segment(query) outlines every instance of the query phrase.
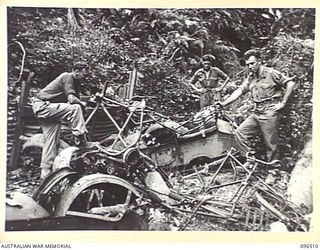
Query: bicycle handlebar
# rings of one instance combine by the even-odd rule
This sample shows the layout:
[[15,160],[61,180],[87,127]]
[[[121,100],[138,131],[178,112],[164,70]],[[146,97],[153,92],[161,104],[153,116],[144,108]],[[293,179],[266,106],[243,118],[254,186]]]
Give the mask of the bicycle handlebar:
[[270,162],[264,161],[260,159],[258,159],[254,156],[250,156],[250,152],[247,152],[246,155],[247,160],[257,162],[268,166],[272,165],[281,164],[279,165],[283,166],[282,162],[279,160],[274,160]]

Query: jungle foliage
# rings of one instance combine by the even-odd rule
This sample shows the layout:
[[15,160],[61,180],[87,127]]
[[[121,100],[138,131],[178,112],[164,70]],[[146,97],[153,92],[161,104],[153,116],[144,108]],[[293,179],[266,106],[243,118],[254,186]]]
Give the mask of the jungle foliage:
[[[282,149],[283,155],[292,157],[302,148],[306,130],[310,128],[312,107],[313,65],[315,17],[315,9],[142,9],[84,9],[50,8],[29,8],[11,7],[7,9],[8,19],[8,104],[13,105],[17,102],[22,81],[26,81],[35,89],[31,95],[51,81],[60,73],[71,69],[73,64],[78,61],[87,61],[90,66],[90,73],[85,85],[85,94],[90,95],[101,89],[105,81],[117,88],[128,82],[128,72],[137,66],[139,78],[137,94],[158,97],[148,102],[150,106],[167,115],[184,117],[198,110],[198,98],[185,84],[200,66],[200,58],[205,54],[211,53],[217,58],[216,65],[229,75],[233,82],[223,91],[223,96],[227,95],[240,84],[245,70],[239,62],[245,50],[252,48],[262,49],[263,59],[267,64],[276,68],[293,77],[298,84],[285,113],[285,122],[281,126]],[[247,116],[250,105],[242,106],[243,101],[231,106],[230,110],[239,122]],[[23,54],[18,42],[23,45],[26,52],[25,60],[22,65]],[[23,72],[21,80],[17,81],[21,70],[23,64]]]

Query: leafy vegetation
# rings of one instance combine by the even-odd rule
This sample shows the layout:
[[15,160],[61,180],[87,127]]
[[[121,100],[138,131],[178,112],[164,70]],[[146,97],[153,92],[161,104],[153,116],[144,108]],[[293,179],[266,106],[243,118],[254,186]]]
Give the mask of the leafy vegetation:
[[[149,105],[165,114],[175,116],[187,116],[198,110],[198,98],[186,85],[192,74],[200,67],[199,62],[203,54],[212,53],[217,59],[216,64],[234,80],[224,91],[223,96],[228,95],[241,82],[244,70],[238,62],[244,51],[250,48],[262,48],[265,62],[291,76],[296,76],[295,81],[299,83],[290,104],[287,108],[281,130],[282,145],[282,153],[291,157],[301,149],[306,131],[311,121],[313,74],[313,46],[315,22],[315,9],[80,9],[46,8],[24,8],[10,7],[8,12],[8,91],[9,104],[16,105],[21,81],[16,82],[21,69],[22,49],[13,41],[19,41],[27,51],[22,80],[28,80],[34,89],[42,88],[60,73],[71,69],[73,64],[78,61],[87,61],[90,65],[91,74],[85,86],[85,94],[90,95],[101,89],[105,81],[117,88],[122,86],[128,82],[128,72],[137,66],[140,81],[137,90],[138,94],[158,97],[149,101]],[[240,107],[239,102],[229,108],[239,122],[248,114],[248,107]],[[31,95],[38,91],[34,90]]]

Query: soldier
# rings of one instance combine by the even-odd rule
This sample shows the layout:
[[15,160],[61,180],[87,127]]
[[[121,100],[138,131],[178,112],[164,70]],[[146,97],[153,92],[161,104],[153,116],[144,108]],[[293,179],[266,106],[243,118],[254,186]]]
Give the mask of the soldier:
[[275,69],[261,65],[259,52],[255,50],[249,50],[244,54],[244,58],[249,71],[248,75],[241,86],[237,89],[224,101],[220,103],[223,107],[231,103],[237,99],[243,94],[249,91],[255,106],[253,112],[238,128],[235,133],[236,140],[239,146],[240,152],[243,156],[252,150],[250,140],[254,136],[255,136],[260,132],[265,143],[267,154],[267,159],[271,161],[278,158],[277,149],[279,139],[278,136],[278,131],[280,123],[281,114],[280,112],[285,106],[294,88],[295,84],[292,79],[287,77]]
[[218,86],[218,82],[219,78],[225,80],[223,87],[230,79],[225,73],[218,68],[211,66],[215,60],[215,56],[209,54],[202,57],[202,63],[203,67],[195,72],[191,80],[190,79],[190,84],[193,89],[201,94],[200,99],[200,108],[208,106],[214,103]]
[[40,121],[44,137],[44,144],[43,148],[40,169],[41,167],[41,179],[45,179],[51,172],[54,159],[57,156],[61,125],[61,121],[66,121],[69,123],[74,139],[76,145],[85,148],[90,148],[97,144],[88,142],[86,138],[87,129],[86,128],[82,110],[87,105],[79,99],[80,80],[84,78],[87,74],[88,65],[82,63],[78,63],[74,65],[72,72],[65,72],[60,75],[39,92],[32,104],[32,108],[35,115]]

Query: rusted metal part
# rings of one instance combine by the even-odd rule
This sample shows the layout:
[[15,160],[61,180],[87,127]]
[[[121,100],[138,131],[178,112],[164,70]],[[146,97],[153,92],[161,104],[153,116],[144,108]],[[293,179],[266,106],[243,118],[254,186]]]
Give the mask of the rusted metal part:
[[262,195],[259,194],[259,192],[255,192],[255,196],[257,200],[257,202],[267,209],[268,210],[274,214],[278,217],[280,218],[280,220],[286,223],[288,223],[290,220],[286,215],[282,213],[271,204],[264,199]]
[[49,215],[48,211],[47,211],[30,197],[25,194],[17,192],[10,194],[10,198],[6,198],[6,221],[19,220],[28,220],[32,219],[48,217]]
[[183,140],[175,136],[159,145],[155,146],[148,146],[146,145],[142,146],[142,150],[151,156],[152,159],[154,159],[159,167],[174,168],[180,166],[186,166],[191,163],[199,159],[204,158],[208,160],[208,162],[222,156],[228,149],[234,145],[234,139],[233,135],[224,134],[216,130],[206,134],[206,137],[202,137],[200,134]]
[[265,211],[261,210],[260,210],[261,211],[260,216],[260,218],[258,230],[261,230],[259,231],[263,230],[263,224],[265,216]]
[[114,214],[112,215],[108,213],[102,215],[98,214],[92,214],[83,212],[73,211],[67,211],[66,215],[69,216],[83,217],[86,218],[97,219],[110,222],[117,222],[121,220],[124,214],[125,213],[119,212],[115,215]]
[[[205,203],[213,198],[212,196],[204,198],[203,198],[199,200],[196,206],[192,211],[191,215],[186,218],[184,222],[180,225],[179,230],[180,231],[185,230],[185,229],[192,218],[197,214],[201,214],[201,212],[197,211],[201,208],[202,208],[210,212],[211,216],[228,219],[232,219],[230,215],[226,211],[212,206],[204,205]],[[209,214],[207,213],[206,213],[207,215]]]
[[250,170],[246,169],[243,164],[242,167],[243,168],[247,171],[247,175],[245,179],[242,182],[236,193],[232,198],[231,201],[236,202],[241,198],[244,192],[250,184],[250,180],[254,172],[258,165],[256,163]]
[[52,231],[59,230],[59,231],[64,230],[102,230],[114,230],[115,227],[114,222],[109,222],[101,220],[89,218],[69,216],[64,216],[62,217],[51,217],[29,220],[30,221],[24,220],[7,221],[5,227],[5,231],[41,231],[48,230]]
[[195,166],[192,166],[196,174],[196,175],[200,182],[202,186],[201,186],[200,190],[202,190],[202,188],[203,188],[205,184],[203,179]]
[[35,201],[39,201],[40,196],[43,195],[47,194],[55,185],[63,179],[66,178],[70,178],[73,176],[75,176],[79,174],[70,168],[61,168],[54,172],[46,179],[42,182],[38,188],[34,193],[32,197]]
[[98,174],[93,174],[82,177],[71,186],[67,193],[63,194],[57,207],[54,213],[55,216],[64,216],[67,212],[75,199],[81,192],[89,188],[99,184],[113,184],[131,191],[130,195],[134,194],[135,196],[140,197],[141,194],[137,188],[127,181],[121,178],[114,176],[102,174],[96,173]]
[[218,189],[222,187],[233,186],[231,185],[239,184],[243,181],[241,180],[236,180],[236,181],[225,183],[226,184],[215,185],[207,189],[206,193],[207,191],[207,193],[215,189]]
[[213,184],[216,178],[220,172],[221,170],[225,165],[229,157],[232,156],[233,152],[233,149],[231,149],[227,154],[225,158],[223,158],[223,160],[213,176],[209,182],[208,185],[209,186]]
[[[67,191],[63,193],[52,214],[56,217],[78,217],[84,219],[96,219],[108,222],[120,222],[132,203],[136,204],[136,200],[142,200],[142,196],[146,195],[151,205],[161,205],[181,214],[187,215],[178,230],[185,230],[193,217],[197,215],[203,215],[227,220],[244,222],[246,227],[250,230],[262,230],[265,219],[265,211],[252,207],[244,205],[245,191],[253,187],[253,181],[262,181],[255,173],[257,166],[264,162],[252,158],[253,165],[246,165],[241,163],[235,158],[236,150],[232,148],[225,157],[208,164],[205,168],[200,171],[194,166],[195,173],[184,178],[186,179],[196,175],[201,184],[199,192],[205,191],[205,195],[214,190],[233,185],[239,185],[234,195],[228,200],[216,200],[215,196],[196,197],[173,195],[157,168],[152,163],[146,164],[147,160],[151,162],[155,159],[159,166],[178,166],[190,164],[192,160],[205,156],[211,159],[221,155],[230,144],[232,136],[224,134],[218,131],[209,131],[212,127],[203,129],[209,133],[204,134],[200,131],[182,136],[178,135],[177,131],[167,128],[172,132],[176,133],[170,142],[150,149],[147,144],[140,149],[144,152],[152,152],[150,157],[144,156],[145,163],[139,165],[140,169],[135,169],[140,172],[141,176],[137,174],[142,184],[130,183],[127,175],[122,178],[112,175],[97,173],[83,176],[79,176],[69,168],[61,169],[48,178],[34,195],[38,200],[41,196],[49,193],[60,181],[73,176],[78,177],[70,185]],[[140,148],[133,148],[133,146],[141,147],[142,143],[141,136],[144,113],[144,105],[142,101],[140,106],[128,107],[130,113],[122,126],[118,125],[105,106],[101,106],[118,130],[118,134],[110,148],[98,146],[96,151],[86,152],[77,156],[84,159],[91,154],[105,155],[105,159],[113,161],[128,167],[128,171],[134,171],[125,159],[131,149],[139,152]],[[139,111],[140,123],[139,133],[131,145],[123,133],[135,111]],[[258,203],[283,220],[290,221],[281,212],[264,200],[262,196],[255,192]],[[227,167],[230,171],[230,165],[233,172],[233,181],[219,184],[217,178]],[[124,199],[118,200],[119,193],[117,188],[110,196],[111,202],[106,198],[110,187],[115,187],[124,190]],[[207,184],[201,174],[207,173],[209,169],[216,166],[220,164]],[[246,176],[242,179],[236,180],[238,167],[244,170]],[[122,144],[120,149],[114,148],[118,142]],[[160,185],[155,181],[159,179],[163,180]],[[270,192],[274,190],[264,183]],[[81,207],[77,211],[78,205]]]
[[249,222],[251,215],[251,211],[252,210],[248,209],[247,208],[246,213],[245,226],[248,230],[249,228]]
[[245,211],[245,220],[244,224],[246,229],[252,231],[261,231],[265,230],[266,226],[268,222],[268,218],[267,213],[263,210],[259,208],[252,207],[248,207]]
[[132,211],[128,210],[122,217],[119,221],[112,221],[104,220],[100,218],[95,219],[95,218],[83,216],[83,214],[77,214],[76,216],[50,217],[28,220],[21,220],[7,221],[5,227],[5,231],[41,231],[48,230],[52,231],[59,230],[59,231],[66,230],[147,230],[148,227],[145,221],[138,215]]
[[[237,180],[232,182],[223,183],[219,185],[212,186],[207,189],[207,192],[224,187],[233,185],[240,184],[240,185],[236,192],[230,200],[230,202],[227,206],[225,202],[220,202],[220,204],[212,199],[209,203],[214,207],[220,205],[222,213],[218,213],[219,216],[225,216],[227,211],[229,211],[228,216],[241,220],[243,219],[246,227],[250,230],[264,230],[266,227],[266,223],[270,222],[269,221],[269,217],[267,212],[266,214],[266,209],[275,217],[279,218],[283,221],[288,223],[294,221],[299,223],[299,216],[295,213],[293,213],[297,215],[297,218],[289,218],[279,210],[270,203],[263,198],[262,193],[260,196],[257,190],[259,190],[259,186],[252,185],[255,182],[261,183],[264,188],[271,194],[274,196],[274,199],[280,199],[286,203],[285,201],[279,193],[271,187],[269,186],[255,173],[258,165],[258,161],[253,161],[247,165],[239,164],[239,167],[245,171],[246,175],[244,179]],[[238,212],[240,199],[249,200],[251,196],[257,200],[256,195],[258,194],[259,199],[258,203],[264,206],[260,209],[255,207],[249,207],[243,215],[239,214],[239,210]],[[252,189],[251,193],[248,197],[244,197],[244,191]],[[219,171],[226,162],[226,158],[231,157],[228,154],[218,169]],[[212,181],[216,178],[217,171],[211,180]],[[193,216],[198,211],[193,211]],[[212,211],[211,212],[215,213],[218,211]],[[194,209],[199,209],[198,206]],[[286,206],[289,206],[288,202]],[[231,206],[231,210],[229,209]],[[251,178],[256,177],[253,179]]]

